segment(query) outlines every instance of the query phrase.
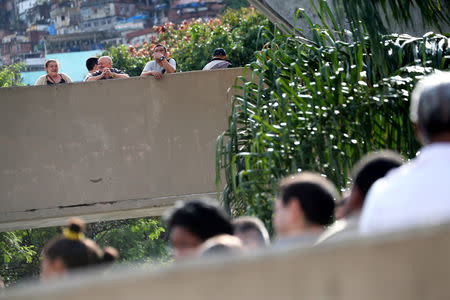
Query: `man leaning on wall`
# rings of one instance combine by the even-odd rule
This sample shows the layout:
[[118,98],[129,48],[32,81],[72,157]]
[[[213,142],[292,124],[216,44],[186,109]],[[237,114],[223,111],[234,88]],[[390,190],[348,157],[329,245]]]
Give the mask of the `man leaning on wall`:
[[103,56],[98,59],[98,71],[92,74],[91,75],[86,81],[93,81],[111,79],[115,79],[128,78],[129,76],[121,70],[116,69],[112,67],[113,62],[112,61],[111,57],[107,56]]
[[157,79],[162,79],[163,75],[167,73],[174,73],[176,70],[176,63],[175,59],[168,57],[168,53],[166,47],[161,44],[157,44],[153,49],[153,60],[147,63],[144,68],[140,76],[143,77],[148,76],[152,76]]

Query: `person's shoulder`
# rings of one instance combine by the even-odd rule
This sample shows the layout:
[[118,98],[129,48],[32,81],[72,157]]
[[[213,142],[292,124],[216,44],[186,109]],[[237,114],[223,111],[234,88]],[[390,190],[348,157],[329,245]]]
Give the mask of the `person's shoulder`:
[[64,73],[60,73],[60,74],[64,79],[65,80],[71,82],[72,82],[71,77],[70,79],[70,75],[69,77],[68,75]]
[[372,185],[367,194],[362,211],[361,221],[359,226],[360,232],[364,235],[369,235],[375,233],[380,230],[383,225],[383,219],[388,218],[387,215],[392,213],[393,201],[397,201],[399,197],[403,198],[405,186],[400,183],[404,180],[398,170],[394,170],[384,177],[379,179]]
[[359,212],[352,215],[342,219],[338,220],[328,227],[322,234],[319,238],[316,244],[324,244],[337,241],[350,239],[355,238],[360,236],[359,230],[360,218],[360,214]]
[[154,60],[150,60],[152,61],[147,62],[144,67],[143,71],[145,72],[152,71],[156,68],[155,67],[156,62]]
[[46,85],[46,80],[47,74],[43,74],[45,75],[42,75],[36,80],[35,85]]
[[213,64],[214,62],[215,61],[211,61],[207,63],[203,68],[203,70],[209,70]]
[[102,72],[102,71],[99,70],[95,72],[90,75],[90,76],[95,77],[93,76],[97,76],[103,73]]
[[414,162],[411,163],[407,163],[397,168],[391,170],[383,177],[376,181],[369,191],[371,190],[378,191],[382,192],[388,190],[400,188],[403,186],[402,182],[408,182],[410,177],[414,170]]

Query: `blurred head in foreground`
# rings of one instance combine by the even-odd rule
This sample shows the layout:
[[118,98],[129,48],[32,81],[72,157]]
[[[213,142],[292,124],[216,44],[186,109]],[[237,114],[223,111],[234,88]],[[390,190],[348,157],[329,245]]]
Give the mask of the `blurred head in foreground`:
[[270,244],[270,240],[268,232],[261,220],[255,217],[238,217],[232,221],[234,230],[234,236],[238,237],[242,242],[244,248],[248,250],[266,247]]
[[330,225],[333,221],[334,215],[335,200],[339,197],[335,186],[327,179],[318,174],[307,172],[303,172],[298,174],[289,176],[282,180],[279,185],[278,194],[275,200],[275,205],[273,222],[277,237],[279,239],[307,236],[313,237],[321,234],[326,226]]
[[191,201],[178,203],[175,207],[166,217],[171,244],[173,248],[174,259],[178,261],[188,259],[197,255],[200,245],[207,240],[212,237],[223,234],[227,234],[232,235],[233,231],[232,225],[230,219],[223,209],[216,204],[206,200],[195,200]]
[[419,139],[422,143],[427,144],[438,142],[450,142],[450,72],[439,72],[426,77],[419,82],[414,89],[411,99],[410,114],[411,121],[415,124]]
[[47,279],[64,277],[67,272],[71,270],[98,264],[112,262],[118,258],[118,253],[113,247],[108,247],[103,250],[92,240],[85,238],[84,233],[85,224],[80,218],[72,218],[68,221],[66,229],[65,227],[61,236],[47,243],[42,253],[41,270],[41,279],[45,280]]
[[393,151],[385,150],[383,151],[368,153],[359,160],[353,171],[353,184],[349,195],[344,207],[344,216],[348,216],[355,213],[359,213],[362,209],[367,194],[372,185],[379,179],[385,176],[392,169],[400,167],[403,163],[403,159],[401,155]]
[[200,256],[205,257],[225,255],[230,255],[238,253],[242,251],[243,247],[241,240],[238,237],[226,234],[216,236],[209,239],[203,243],[200,249]]

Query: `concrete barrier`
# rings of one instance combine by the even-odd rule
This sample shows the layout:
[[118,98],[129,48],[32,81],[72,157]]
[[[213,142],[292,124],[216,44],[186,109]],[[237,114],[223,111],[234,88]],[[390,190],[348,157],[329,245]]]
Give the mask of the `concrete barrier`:
[[392,299],[401,300],[450,299],[450,291],[448,284],[450,277],[450,225],[436,228],[425,228],[420,230],[380,237],[342,242],[311,249],[302,249],[294,248],[232,259],[200,261],[185,265],[166,268],[159,271],[150,271],[131,269],[116,270],[102,277],[97,274],[82,274],[78,277],[47,285],[32,285],[19,289],[7,291],[0,299],[17,300],[49,300],[53,299],[76,300],[96,299],[101,300],[129,299],[238,300],[292,299],[313,300],[369,300]]
[[216,195],[215,180],[215,145],[217,136],[226,128],[230,102],[226,90],[233,85],[236,76],[242,75],[242,68],[235,69],[171,74],[159,81],[152,78],[136,78],[51,86],[8,88],[0,89],[0,217],[0,231],[36,227],[60,225],[71,215],[83,215],[88,222],[102,220],[158,215],[175,201],[205,195]]

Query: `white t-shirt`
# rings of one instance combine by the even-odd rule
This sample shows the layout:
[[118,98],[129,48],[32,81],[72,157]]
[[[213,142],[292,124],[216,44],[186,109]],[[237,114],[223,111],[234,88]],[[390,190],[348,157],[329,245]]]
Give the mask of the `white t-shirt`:
[[93,74],[89,73],[88,73],[83,80],[83,82],[87,81],[91,76]]
[[364,235],[369,235],[415,227],[438,224],[450,221],[450,143],[433,143],[422,148],[420,154],[408,164],[395,169],[379,180],[371,187],[365,201],[360,222],[360,232]]
[[[157,71],[161,73],[163,73],[162,72],[164,68],[157,63],[155,62],[157,61],[152,60],[146,64],[142,72]],[[168,61],[168,62],[176,71],[176,63],[175,59],[171,58]]]

